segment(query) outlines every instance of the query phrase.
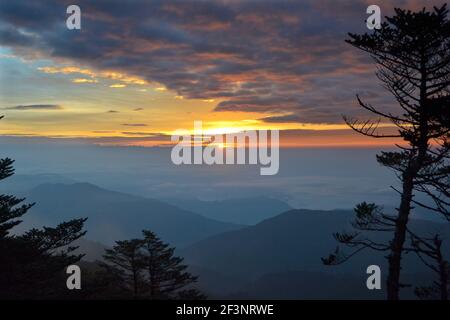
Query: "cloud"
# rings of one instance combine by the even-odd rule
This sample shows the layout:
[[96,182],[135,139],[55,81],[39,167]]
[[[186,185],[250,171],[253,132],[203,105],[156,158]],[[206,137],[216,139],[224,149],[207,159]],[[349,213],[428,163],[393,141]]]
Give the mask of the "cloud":
[[74,83],[97,83],[98,81],[94,79],[78,78],[76,78],[71,81]]
[[103,134],[110,133],[114,133],[117,131],[111,130],[95,130],[91,132],[94,133],[99,133]]
[[133,111],[142,111],[145,109],[143,108],[139,108],[141,107],[133,109]]
[[[110,87],[123,87],[127,84],[140,85],[145,85],[149,83],[145,80],[135,76],[128,76],[125,74],[119,72],[105,71],[100,71],[96,72],[87,68],[82,68],[74,66],[65,66],[61,67],[55,66],[49,66],[45,67],[39,67],[38,70],[45,73],[50,74],[78,74],[91,77],[92,78],[101,78],[113,80],[123,82],[120,84],[115,84]],[[99,82],[95,79],[85,79],[84,83],[85,82]]]
[[289,123],[302,122],[303,119],[299,116],[294,114],[290,114],[288,115],[277,116],[265,117],[258,120],[260,120],[267,123]]
[[[114,82],[111,88],[122,88],[128,85],[158,84],[158,88],[174,91],[176,96],[191,99],[218,101],[215,107],[216,112],[266,112],[269,116],[282,113],[298,115],[305,122],[341,122],[341,113],[357,115],[359,110],[355,104],[355,95],[359,90],[377,92],[369,96],[371,104],[391,107],[388,98],[379,87],[370,58],[343,42],[349,32],[368,32],[365,25],[367,0],[346,1],[316,0],[292,1],[267,0],[255,1],[138,0],[132,1],[96,1],[80,0],[76,3],[84,10],[82,32],[73,32],[61,26],[61,4],[56,0],[15,0],[3,4],[0,13],[0,44],[13,49],[16,55],[33,57],[37,53],[55,62],[66,61],[81,66],[77,69],[58,69],[54,66],[40,71],[51,73],[81,73],[87,77],[104,78]],[[440,5],[443,1],[405,0],[400,2],[385,1],[380,5],[384,16],[392,13],[394,6],[416,9],[422,6]]]
[[127,131],[123,131],[125,132],[121,132],[122,134],[127,135],[131,135],[144,136],[148,137],[161,136],[166,136],[165,134],[152,132],[140,132],[132,131],[134,132]]
[[16,110],[20,111],[27,110],[60,110],[64,109],[61,105],[53,104],[35,104],[31,105],[19,105],[11,107],[3,108],[6,110]]
[[105,113],[119,113],[119,111],[115,110],[109,110]]
[[138,123],[124,123],[120,125],[124,126],[139,127],[146,127],[147,125],[148,124]]
[[59,74],[57,73],[66,74],[79,74],[89,76],[94,78],[95,74],[92,70],[86,69],[81,68],[73,66],[60,67],[54,66],[48,66],[46,67],[39,67],[38,70],[45,73],[50,74]]

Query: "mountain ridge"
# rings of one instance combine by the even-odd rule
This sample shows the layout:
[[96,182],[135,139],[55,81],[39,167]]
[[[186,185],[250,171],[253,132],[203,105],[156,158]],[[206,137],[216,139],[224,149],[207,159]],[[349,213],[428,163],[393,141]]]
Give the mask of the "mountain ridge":
[[240,228],[240,226],[213,220],[155,199],[141,197],[102,188],[90,183],[57,184],[49,183],[40,185],[32,189],[27,195],[27,201],[37,203],[29,212],[30,219],[36,224],[53,224],[64,220],[82,217],[89,217],[86,226],[88,231],[87,238],[109,245],[116,241],[140,236],[142,229],[149,229],[156,232],[166,241],[175,246],[185,246],[217,233]]
[[207,201],[187,199],[168,199],[167,201],[185,209],[198,213],[206,217],[220,221],[246,225],[254,225],[268,218],[272,217],[289,210],[293,208],[286,203],[278,199],[261,195],[259,196],[253,196],[242,198],[233,198],[221,200]]
[[[294,209],[263,221],[256,225],[212,236],[185,248],[181,252],[189,264],[207,267],[216,272],[229,274],[234,276],[257,277],[269,272],[273,273],[291,270],[298,270],[316,272],[339,272],[344,273],[365,272],[365,267],[371,264],[376,264],[384,268],[386,264],[385,253],[376,253],[368,251],[361,253],[348,262],[342,265],[331,267],[323,265],[320,258],[326,256],[334,250],[338,244],[333,237],[333,233],[350,229],[350,221],[355,214],[350,210],[325,211],[319,210]],[[421,220],[411,220],[411,227],[417,230],[422,234],[432,234],[437,231],[450,239],[450,227],[444,224]],[[389,241],[389,234],[374,233],[373,236],[376,241]],[[416,260],[412,255],[405,256],[405,261]],[[422,271],[422,265],[419,261],[413,265],[421,266],[415,272]]]

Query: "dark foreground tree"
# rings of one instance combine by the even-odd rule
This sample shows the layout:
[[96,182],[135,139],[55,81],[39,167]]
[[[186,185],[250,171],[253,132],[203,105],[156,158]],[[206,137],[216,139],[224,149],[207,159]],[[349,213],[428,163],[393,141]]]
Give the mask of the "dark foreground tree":
[[115,287],[125,288],[123,298],[129,297],[141,299],[201,299],[205,298],[201,293],[192,286],[198,278],[191,275],[187,270],[187,266],[182,264],[183,259],[174,255],[174,249],[162,241],[151,231],[143,230],[143,239],[134,239],[126,241],[117,241],[115,246],[111,249],[107,249],[104,256],[105,262],[101,264],[105,271],[100,277],[111,277],[111,280],[115,282]]
[[143,282],[144,282],[142,273],[143,269],[143,257],[141,251],[143,244],[142,240],[138,239],[134,239],[126,241],[117,241],[115,246],[111,249],[105,249],[104,259],[106,263],[101,263],[101,265],[112,278],[114,280],[115,279],[120,288],[124,290],[124,292],[131,292],[133,298],[138,298],[143,290]]
[[[67,292],[64,271],[66,267],[79,261],[83,255],[72,254],[77,247],[70,246],[72,242],[84,235],[83,226],[86,219],[78,219],[62,223],[54,228],[33,229],[21,235],[15,235],[11,233],[12,228],[21,223],[20,218],[31,208],[33,204],[22,204],[23,200],[9,195],[0,195],[0,299],[32,299],[59,298],[64,297]],[[7,158],[0,160],[0,181],[14,174],[13,160]]]
[[444,258],[442,248],[443,240],[437,235],[431,238],[420,237],[410,232],[411,243],[413,250],[427,267],[437,275],[437,280],[434,281],[431,286],[423,287],[416,287],[415,294],[422,299],[433,299],[448,300],[449,289],[448,287],[450,279],[449,278],[450,267],[448,261]]
[[197,277],[191,275],[187,270],[187,266],[182,264],[184,258],[174,256],[174,248],[169,247],[169,245],[160,240],[153,232],[145,230],[143,232],[144,237],[143,244],[144,266],[147,273],[148,287],[147,295],[152,299],[179,298],[199,299],[204,297],[200,293],[193,288],[188,287],[197,281]]
[[[418,12],[407,11],[396,9],[394,17],[388,17],[382,28],[371,33],[362,35],[350,34],[349,44],[369,54],[378,65],[377,76],[398,103],[398,112],[388,112],[363,102],[358,95],[358,101],[361,107],[380,118],[361,121],[344,117],[348,125],[358,133],[375,138],[397,137],[404,140],[405,145],[398,146],[399,152],[383,152],[376,157],[379,163],[395,171],[401,183],[401,190],[394,189],[400,194],[400,203],[396,213],[384,214],[377,206],[364,204],[356,209],[357,215],[354,224],[356,232],[335,235],[338,241],[355,249],[350,255],[338,252],[323,261],[327,264],[336,264],[344,261],[354,254],[366,248],[388,252],[389,273],[387,280],[387,298],[394,300],[399,299],[401,261],[408,235],[408,222],[411,210],[416,205],[440,214],[449,220],[450,172],[449,160],[450,96],[450,23],[447,17],[448,11],[445,5],[430,12],[424,9]],[[387,231],[393,233],[392,241],[386,244],[373,242],[362,231]],[[395,134],[383,132],[378,124],[386,120],[392,123],[397,129]],[[414,198],[415,192],[420,192],[429,198],[430,202],[421,202]]]

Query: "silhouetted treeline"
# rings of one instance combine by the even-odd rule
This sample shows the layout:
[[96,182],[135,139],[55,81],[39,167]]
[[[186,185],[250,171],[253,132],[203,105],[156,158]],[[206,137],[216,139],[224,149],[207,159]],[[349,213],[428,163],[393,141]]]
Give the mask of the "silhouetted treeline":
[[[45,227],[41,229],[32,229],[21,235],[11,234],[11,229],[22,222],[20,219],[34,204],[23,204],[23,200],[10,195],[0,195],[0,299],[47,299],[64,297],[67,290],[65,284],[64,271],[67,266],[76,263],[81,259],[82,255],[72,253],[78,248],[69,245],[84,235],[83,226],[86,219],[77,219],[61,223],[56,228]],[[7,158],[0,160],[0,181],[14,174],[13,160]]]
[[[0,299],[150,299],[200,299],[205,297],[191,285],[198,279],[186,271],[187,267],[181,263],[184,259],[174,256],[174,248],[163,242],[152,231],[143,231],[143,238],[117,242],[113,249],[107,249],[104,256],[105,262],[89,263],[80,261],[84,254],[76,254],[77,247],[72,243],[87,233],[83,230],[86,219],[76,219],[61,223],[54,228],[32,229],[20,235],[13,234],[11,230],[22,222],[21,218],[34,204],[23,204],[24,199],[17,198],[11,195],[0,195]],[[66,286],[66,268],[73,263],[81,266],[82,290],[69,290]],[[0,159],[0,181],[14,175],[13,159]]]

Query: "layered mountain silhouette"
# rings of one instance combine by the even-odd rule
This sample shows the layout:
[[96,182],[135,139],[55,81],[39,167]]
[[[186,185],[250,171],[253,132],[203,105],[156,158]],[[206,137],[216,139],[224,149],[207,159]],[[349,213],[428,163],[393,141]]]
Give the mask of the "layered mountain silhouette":
[[179,207],[202,215],[206,217],[220,221],[246,225],[253,225],[287,211],[292,209],[289,205],[282,201],[273,198],[262,196],[257,197],[252,197],[235,199],[231,199],[215,201],[205,201],[186,199],[175,199],[168,201]]
[[114,241],[139,236],[143,229],[149,229],[155,232],[163,239],[172,245],[182,247],[188,245],[212,235],[240,228],[238,225],[216,221],[160,201],[107,190],[88,183],[77,183],[73,184],[43,184],[33,189],[27,196],[27,202],[36,202],[35,206],[30,210],[29,216],[34,224],[52,225],[57,221],[66,220],[77,217],[89,217],[86,226],[88,231],[87,238],[97,241],[110,246]]
[[[37,226],[54,224],[58,221],[79,217],[88,217],[87,228],[87,239],[81,239],[75,244],[80,245],[80,252],[86,253],[85,260],[90,262],[101,258],[105,247],[109,247],[115,241],[139,236],[142,229],[151,229],[177,249],[177,254],[183,256],[193,274],[199,275],[199,286],[212,298],[308,299],[312,298],[329,299],[384,299],[384,291],[368,291],[365,285],[367,265],[378,264],[386,275],[386,264],[385,253],[363,252],[342,266],[328,267],[323,265],[320,258],[326,256],[337,247],[332,233],[349,229],[349,223],[354,216],[353,210],[291,210],[278,214],[287,204],[271,198],[254,198],[254,204],[248,199],[237,199],[203,203],[199,201],[184,202],[188,208],[196,213],[156,200],[107,190],[88,183],[51,183],[39,185],[26,194],[28,202],[36,202],[26,220]],[[403,280],[416,284],[430,284],[432,275],[414,255],[405,255]],[[437,231],[446,239],[450,239],[450,227],[445,224],[414,219],[410,222],[412,229],[423,235],[434,235]],[[246,226],[214,220],[209,217],[243,223],[256,225]],[[376,239],[387,241],[391,235],[376,232]],[[239,217],[250,211],[253,220],[247,217]],[[413,298],[412,287],[406,296]],[[266,215],[270,218],[256,223]],[[448,251],[448,243],[444,249]]]
[[[365,284],[367,266],[374,264],[379,266],[387,273],[385,254],[371,251],[362,252],[343,265],[330,267],[323,265],[320,258],[326,256],[336,248],[336,241],[331,234],[349,228],[349,221],[354,217],[351,210],[318,211],[312,210],[292,210],[266,220],[256,225],[210,237],[182,250],[181,254],[189,265],[196,266],[200,276],[200,281],[206,290],[220,296],[228,294],[234,297],[250,297],[273,298],[270,292],[282,292],[279,287],[284,283],[287,287],[283,297],[306,297],[308,292],[316,292],[311,297],[336,298],[345,293],[349,297],[379,298],[384,295],[367,294]],[[411,228],[422,234],[431,235],[438,231],[445,238],[450,239],[450,227],[444,224],[420,220],[411,220]],[[430,273],[414,255],[405,255],[404,259],[406,274],[425,273],[428,282]],[[234,278],[235,285],[234,292],[230,288],[232,281],[228,280],[227,285],[222,292],[217,291],[225,280],[218,275]],[[375,239],[387,241],[391,235],[377,233]],[[332,284],[321,285],[319,281],[326,280]],[[344,282],[348,282],[346,288],[339,289]],[[419,277],[405,275],[405,277],[416,279]],[[300,285],[296,291],[293,283]],[[329,291],[330,287],[336,287],[335,291]]]
[[15,174],[2,182],[0,185],[0,192],[8,194],[26,195],[29,191],[38,186],[44,184],[72,184],[77,182],[77,181],[62,175],[50,173],[43,173],[41,174]]

